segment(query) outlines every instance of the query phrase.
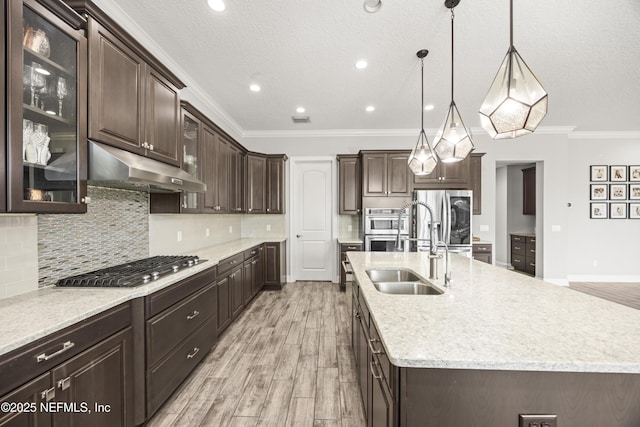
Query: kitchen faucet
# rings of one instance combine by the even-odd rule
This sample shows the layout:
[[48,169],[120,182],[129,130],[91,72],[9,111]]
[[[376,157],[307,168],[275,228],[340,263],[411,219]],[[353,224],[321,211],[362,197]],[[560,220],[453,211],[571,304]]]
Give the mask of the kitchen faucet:
[[449,287],[451,281],[450,260],[450,256],[448,246],[445,242],[441,241],[436,243],[436,250],[437,252],[437,247],[442,246],[444,246],[445,250],[444,258],[445,262],[445,266],[444,283],[446,287]]
[[[437,253],[437,248],[434,231],[433,220],[434,216],[431,207],[421,201],[414,200],[404,205],[398,215],[398,224],[400,223],[402,216],[406,208],[419,205],[425,207],[429,214],[430,221],[427,223],[430,237],[429,244],[430,275],[429,276],[430,279],[437,279],[437,261],[440,257]],[[398,225],[398,232],[396,239],[396,249],[401,251],[400,234],[400,225]],[[445,283],[448,283],[446,276],[445,272]],[[447,249],[447,256],[448,254],[448,247]]]

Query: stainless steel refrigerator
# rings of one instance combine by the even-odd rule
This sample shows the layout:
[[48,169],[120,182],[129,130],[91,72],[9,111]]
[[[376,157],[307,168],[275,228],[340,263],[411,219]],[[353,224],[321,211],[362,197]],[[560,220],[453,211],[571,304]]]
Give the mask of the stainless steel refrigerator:
[[450,252],[456,252],[471,258],[472,244],[472,191],[468,190],[416,190],[413,195],[413,199],[428,204],[433,212],[435,218],[430,218],[426,208],[419,205],[413,206],[411,214],[411,237],[419,239],[411,244],[411,251],[429,251],[429,222],[433,221],[437,241],[445,243],[449,248]]

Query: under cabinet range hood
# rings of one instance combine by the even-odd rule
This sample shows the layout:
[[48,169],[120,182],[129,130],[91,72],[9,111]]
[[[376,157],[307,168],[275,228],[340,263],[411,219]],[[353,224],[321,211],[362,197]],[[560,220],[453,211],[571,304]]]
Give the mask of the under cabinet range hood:
[[206,185],[182,169],[120,149],[88,140],[88,183],[92,185],[141,191],[156,192],[176,192],[185,191],[202,193],[206,191]]

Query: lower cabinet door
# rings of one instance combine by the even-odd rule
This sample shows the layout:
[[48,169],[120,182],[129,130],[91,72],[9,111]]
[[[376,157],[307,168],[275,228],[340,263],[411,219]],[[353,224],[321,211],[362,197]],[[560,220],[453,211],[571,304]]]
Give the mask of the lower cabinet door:
[[230,294],[230,277],[225,277],[217,282],[218,294],[217,327],[217,335],[219,336],[227,327],[231,321],[231,316],[230,303],[231,299]]
[[363,406],[366,420],[370,418],[371,386],[370,382],[371,378],[369,363],[371,358],[368,345],[368,339],[362,321],[360,319],[358,333],[358,374],[361,393],[363,401]]
[[373,427],[394,427],[393,399],[382,374],[379,366],[373,359],[370,364],[371,374],[371,394],[370,421],[369,425]]
[[51,400],[55,400],[55,390],[51,386],[50,372],[47,372],[8,394],[0,398],[0,402],[4,405],[8,404],[16,406],[7,410],[3,410],[0,414],[0,426],[4,427],[7,426],[25,426],[44,427],[52,425],[52,419],[51,414],[41,410],[40,406],[41,402],[46,403]]
[[232,319],[234,319],[241,313],[244,306],[243,302],[243,266],[241,265],[234,270],[231,274],[229,282],[230,284],[231,300]]
[[246,306],[251,300],[253,296],[253,287],[254,289],[253,280],[252,267],[251,260],[246,260],[243,265],[242,281],[243,291],[243,302]]
[[52,370],[52,378],[55,389],[55,401],[70,404],[69,408],[53,413],[54,426],[90,426],[94,427],[129,426],[133,425],[133,383],[131,379],[133,375],[132,340],[132,328],[128,327]]

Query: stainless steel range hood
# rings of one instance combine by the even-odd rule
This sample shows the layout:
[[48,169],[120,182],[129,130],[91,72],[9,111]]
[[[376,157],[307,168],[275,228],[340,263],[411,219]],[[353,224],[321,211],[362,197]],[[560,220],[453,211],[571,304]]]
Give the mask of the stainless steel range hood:
[[152,192],[178,192],[182,191],[199,192],[206,192],[206,185],[182,169],[151,159],[116,148],[92,141],[88,141],[88,155],[89,159],[88,174],[88,183],[92,185]]

